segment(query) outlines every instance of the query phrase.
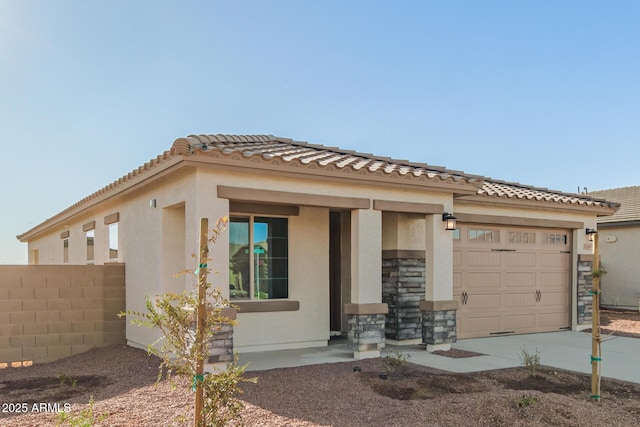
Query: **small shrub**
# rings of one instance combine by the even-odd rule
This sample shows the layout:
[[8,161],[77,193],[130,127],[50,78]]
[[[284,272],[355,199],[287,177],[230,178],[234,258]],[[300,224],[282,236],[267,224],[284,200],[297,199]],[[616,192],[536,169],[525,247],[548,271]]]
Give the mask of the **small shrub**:
[[517,406],[521,408],[535,405],[538,401],[538,398],[533,396],[528,396],[524,395],[520,397],[516,400],[516,402]]
[[76,414],[72,414],[71,412],[61,412],[57,414],[56,427],[68,426],[75,427],[89,427],[93,426],[95,422],[100,422],[106,418],[107,414],[105,413],[98,415],[94,413],[94,399],[91,395],[89,402],[89,406]]
[[[213,289],[207,279],[208,268],[206,263],[200,265],[196,271],[186,270],[177,275],[197,275],[199,281],[195,289],[178,294],[170,293],[159,295],[154,299],[146,298],[147,313],[130,311],[119,313],[120,317],[131,317],[131,324],[158,329],[162,336],[155,342],[148,346],[148,353],[158,355],[162,360],[158,376],[160,382],[165,371],[167,376],[176,375],[192,379],[193,391],[200,384],[203,392],[203,408],[199,422],[208,427],[228,426],[233,421],[241,423],[241,411],[245,405],[236,396],[242,392],[240,382],[256,382],[257,378],[244,378],[245,366],[238,366],[236,353],[232,362],[228,363],[225,369],[198,375],[198,365],[208,359],[208,348],[204,345],[227,325],[235,325],[236,321],[225,316],[222,308],[232,307],[229,300],[223,297],[220,289]],[[208,239],[206,249],[200,254],[208,260],[208,245],[213,244],[226,227],[227,217],[218,220]],[[202,325],[198,325],[196,321],[200,307],[199,295],[197,290],[202,285],[207,296],[204,303],[205,317]],[[206,273],[201,276],[196,273],[203,267]]]
[[387,353],[386,357],[382,359],[382,363],[387,373],[392,373],[395,371],[406,367],[410,354],[405,354],[399,351],[392,350]]
[[530,353],[527,349],[525,345],[521,350],[520,357],[523,366],[525,366],[530,372],[531,376],[537,376],[541,367],[540,358],[540,354],[537,348],[534,353]]
[[69,384],[74,388],[77,384],[77,379],[72,378],[63,373],[62,373],[57,376],[61,387],[68,383]]
[[58,378],[60,385],[62,386],[66,383],[67,379],[67,378],[66,374],[62,373],[60,374],[59,374],[57,378]]
[[599,269],[592,272],[592,277],[595,278],[601,278],[608,273],[603,267],[600,267]]

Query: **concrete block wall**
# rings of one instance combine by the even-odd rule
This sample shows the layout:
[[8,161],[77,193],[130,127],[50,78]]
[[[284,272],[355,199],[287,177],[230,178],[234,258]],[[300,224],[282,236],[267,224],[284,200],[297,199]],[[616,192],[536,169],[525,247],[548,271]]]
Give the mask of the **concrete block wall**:
[[106,264],[99,265],[0,265],[0,367],[15,366],[47,362],[84,352],[92,348],[125,343],[125,319],[118,319],[117,314],[125,309],[125,264]]

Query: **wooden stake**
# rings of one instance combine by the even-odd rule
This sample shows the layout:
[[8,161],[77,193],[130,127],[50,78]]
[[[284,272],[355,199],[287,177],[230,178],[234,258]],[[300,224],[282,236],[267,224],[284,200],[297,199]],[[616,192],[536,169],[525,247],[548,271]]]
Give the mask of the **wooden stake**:
[[203,331],[206,319],[206,282],[207,278],[208,246],[208,218],[201,218],[200,223],[200,246],[198,276],[198,304],[196,331],[196,344],[198,347],[198,357],[196,363],[196,374],[194,381],[196,386],[195,407],[195,427],[201,427],[205,425],[204,415],[203,411],[204,405],[204,393],[202,385],[202,380],[204,372],[204,363],[205,347]]
[[600,319],[599,311],[600,297],[600,271],[598,245],[598,233],[593,233],[594,256],[593,263],[592,292],[592,354],[591,358],[592,370],[592,390],[591,399],[595,401],[600,401],[600,374],[601,352]]

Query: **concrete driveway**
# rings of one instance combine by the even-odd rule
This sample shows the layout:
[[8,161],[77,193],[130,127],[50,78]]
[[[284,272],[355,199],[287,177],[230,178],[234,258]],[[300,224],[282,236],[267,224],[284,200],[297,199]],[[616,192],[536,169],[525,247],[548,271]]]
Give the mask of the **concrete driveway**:
[[[586,373],[591,373],[591,335],[583,332],[564,331],[560,332],[459,340],[452,348],[484,354],[480,356],[456,359],[428,353],[423,346],[387,346],[386,350],[397,350],[410,355],[410,362],[426,366],[453,372],[471,372],[521,366],[522,362],[520,357],[523,347],[531,354],[538,350],[543,365]],[[240,364],[250,363],[248,370],[251,371],[325,363],[331,363],[353,361],[352,354],[347,348],[345,342],[317,348],[246,353],[240,355]],[[640,339],[608,336],[604,336],[602,346],[602,376],[640,383],[640,370],[637,365],[640,358]]]

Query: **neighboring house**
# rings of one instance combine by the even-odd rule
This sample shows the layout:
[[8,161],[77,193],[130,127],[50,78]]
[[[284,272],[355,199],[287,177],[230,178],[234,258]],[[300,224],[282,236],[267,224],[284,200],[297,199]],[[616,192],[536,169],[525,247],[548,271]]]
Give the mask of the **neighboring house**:
[[620,208],[613,216],[598,218],[599,240],[599,251],[602,264],[607,273],[602,279],[602,295],[601,306],[608,308],[614,308],[640,310],[640,278],[635,268],[640,256],[640,186],[619,188],[593,192],[594,197],[603,197],[622,204]]
[[[447,349],[457,338],[581,328],[589,322],[590,296],[580,285],[591,250],[584,228],[595,228],[598,217],[614,214],[619,205],[599,199],[504,182],[438,167],[269,136],[200,135],[177,139],[164,154],[17,237],[27,243],[31,263],[68,264],[125,262],[127,309],[144,311],[144,296],[190,288],[195,281],[172,276],[177,272],[195,266],[190,254],[198,252],[199,218],[231,217],[229,227],[212,250],[212,280],[240,309],[233,337],[235,349],[241,352],[324,346],[332,334],[345,334],[356,358],[378,356],[386,340],[402,344],[427,343],[428,350]],[[142,347],[154,340],[147,331],[128,325],[126,333],[129,345]],[[443,217],[446,212],[457,216],[457,230],[447,230]]]

